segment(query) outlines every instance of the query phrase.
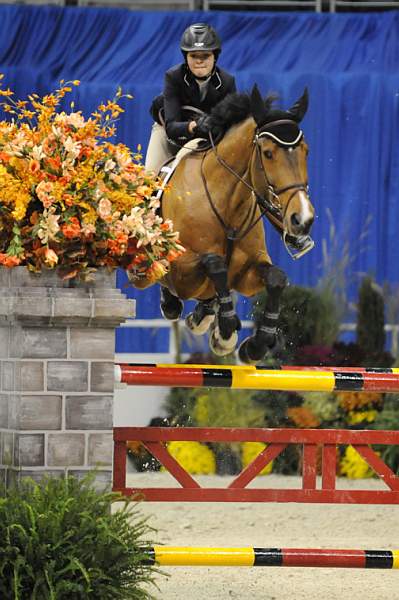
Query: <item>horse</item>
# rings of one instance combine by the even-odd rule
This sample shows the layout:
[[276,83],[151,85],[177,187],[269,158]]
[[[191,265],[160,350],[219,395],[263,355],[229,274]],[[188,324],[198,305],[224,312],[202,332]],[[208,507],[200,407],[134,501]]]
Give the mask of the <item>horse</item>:
[[[244,340],[239,349],[239,358],[244,363],[255,364],[276,347],[281,295],[287,283],[287,275],[278,267],[273,265],[267,249],[262,216],[266,215],[279,230],[288,250],[296,247],[305,253],[312,245],[309,234],[315,214],[308,192],[307,160],[308,148],[299,125],[308,107],[307,88],[299,100],[288,110],[275,108],[273,95],[263,99],[256,85],[249,94],[232,93],[221,101],[204,120],[212,145],[207,149],[189,153],[178,164],[162,200],[162,216],[172,221],[186,252],[171,264],[170,270],[161,281],[161,312],[169,320],[177,320],[182,313],[184,300],[197,299],[196,308],[186,317],[186,325],[195,334],[202,335],[211,328],[209,344],[212,351],[221,357],[235,350],[241,324],[234,307],[232,290],[250,298],[266,288],[267,296],[265,308],[252,335]],[[150,283],[139,281],[135,286],[142,289]]]

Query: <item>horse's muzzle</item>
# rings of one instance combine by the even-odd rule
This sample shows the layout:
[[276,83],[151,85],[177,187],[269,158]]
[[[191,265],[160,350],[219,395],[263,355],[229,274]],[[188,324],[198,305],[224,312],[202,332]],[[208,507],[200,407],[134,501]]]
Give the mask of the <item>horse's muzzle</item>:
[[310,231],[314,220],[313,216],[304,220],[303,216],[299,213],[293,213],[290,217],[290,233],[296,236],[303,235],[307,235]]

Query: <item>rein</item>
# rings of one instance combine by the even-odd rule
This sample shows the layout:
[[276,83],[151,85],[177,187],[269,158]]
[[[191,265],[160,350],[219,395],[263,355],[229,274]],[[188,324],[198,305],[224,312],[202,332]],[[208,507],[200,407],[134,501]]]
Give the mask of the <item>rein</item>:
[[[201,176],[206,194],[211,208],[225,232],[227,241],[226,258],[226,264],[229,265],[231,259],[234,243],[243,239],[268,211],[270,207],[263,207],[258,200],[263,200],[257,193],[255,189],[242,178],[218,153],[211,132],[208,133],[213,151],[219,163],[237,179],[243,183],[255,196],[256,200],[251,208],[250,207],[241,224],[238,228],[233,228],[226,224],[216,208],[211,196],[205,176],[203,168],[206,153],[203,154],[201,165]],[[256,210],[259,204],[261,210],[261,214],[254,221]],[[275,211],[277,209],[269,202],[271,210]],[[249,217],[249,225],[242,231]],[[279,216],[281,212],[277,210]]]

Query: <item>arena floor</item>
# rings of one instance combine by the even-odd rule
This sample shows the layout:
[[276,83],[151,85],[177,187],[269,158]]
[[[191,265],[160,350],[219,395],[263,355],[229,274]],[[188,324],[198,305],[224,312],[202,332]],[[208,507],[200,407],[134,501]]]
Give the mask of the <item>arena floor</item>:
[[[399,549],[399,506],[369,505],[274,504],[216,503],[142,503],[142,513],[150,516],[150,522],[158,531],[157,540],[166,545],[240,546],[300,548]],[[329,569],[295,568],[173,567],[165,570],[171,577],[157,579],[160,590],[153,592],[159,600],[389,600],[399,600],[399,570]],[[168,474],[128,474],[128,485],[157,486],[169,478]],[[279,487],[299,487],[299,478],[271,475],[259,479],[256,486]],[[380,489],[383,484],[377,480],[358,481],[340,480],[337,488]],[[204,486],[226,486],[227,477],[197,477]]]

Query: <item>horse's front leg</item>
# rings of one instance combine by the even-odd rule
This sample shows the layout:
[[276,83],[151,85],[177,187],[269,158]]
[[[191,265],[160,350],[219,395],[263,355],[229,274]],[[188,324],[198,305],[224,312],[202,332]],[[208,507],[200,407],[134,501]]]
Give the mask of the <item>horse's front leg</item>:
[[283,271],[274,265],[264,263],[256,266],[256,269],[264,282],[267,296],[266,303],[254,335],[244,340],[239,349],[239,356],[241,361],[247,364],[254,364],[258,362],[276,345],[277,335],[277,326],[280,310],[280,301],[282,293],[287,284],[287,276]]
[[232,352],[235,348],[238,339],[237,332],[241,327],[240,321],[235,311],[232,298],[228,284],[228,277],[227,268],[223,257],[214,253],[211,253],[201,256],[201,264],[207,276],[212,282],[216,292],[218,308],[217,322],[213,329],[210,339],[210,346],[212,351],[218,355],[223,356]]

